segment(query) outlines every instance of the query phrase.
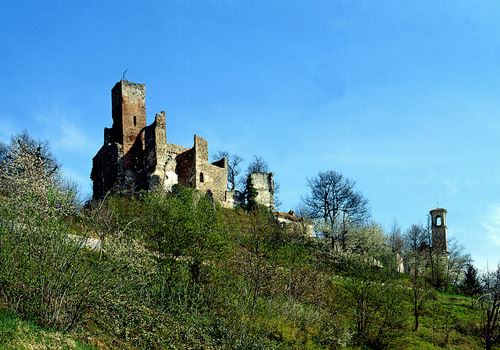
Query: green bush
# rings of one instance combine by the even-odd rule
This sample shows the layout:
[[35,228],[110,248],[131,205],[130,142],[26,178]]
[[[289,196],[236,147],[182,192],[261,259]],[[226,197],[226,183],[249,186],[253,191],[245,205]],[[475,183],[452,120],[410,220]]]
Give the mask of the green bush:
[[105,285],[105,266],[99,266],[99,255],[88,250],[82,240],[70,238],[68,234],[67,216],[75,213],[75,194],[61,180],[55,163],[39,145],[25,135],[14,138],[4,159],[0,165],[0,188],[10,190],[0,203],[0,296],[7,307],[26,317],[35,319],[44,325],[70,329],[80,322],[86,310]]

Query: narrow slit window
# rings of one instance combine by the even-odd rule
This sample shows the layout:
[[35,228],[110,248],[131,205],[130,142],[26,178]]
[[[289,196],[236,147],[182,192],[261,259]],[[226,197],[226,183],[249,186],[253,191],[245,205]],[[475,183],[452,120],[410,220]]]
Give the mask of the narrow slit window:
[[199,179],[200,182],[204,182],[204,173],[202,172],[200,172]]
[[136,116],[133,116],[133,121],[134,127],[135,127],[137,123],[137,119]]

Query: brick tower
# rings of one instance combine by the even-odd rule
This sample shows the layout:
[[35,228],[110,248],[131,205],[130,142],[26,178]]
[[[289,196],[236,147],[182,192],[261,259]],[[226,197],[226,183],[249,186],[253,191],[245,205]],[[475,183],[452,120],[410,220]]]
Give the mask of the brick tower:
[[111,92],[112,98],[112,115],[113,123],[111,128],[104,128],[104,144],[94,157],[91,178],[93,182],[93,199],[101,199],[110,191],[114,192],[133,191],[144,188],[145,176],[144,167],[145,131],[146,123],[145,90],[144,84],[133,83],[122,79],[114,85]]
[[433,248],[440,252],[447,253],[447,234],[446,217],[447,211],[443,208],[435,208],[430,211],[431,219],[432,243]]
[[113,124],[112,129],[114,141],[122,145],[123,155],[123,170],[129,170],[136,171],[143,168],[144,134],[144,129],[146,126],[145,85],[130,82],[125,80],[121,80],[112,88],[112,112]]

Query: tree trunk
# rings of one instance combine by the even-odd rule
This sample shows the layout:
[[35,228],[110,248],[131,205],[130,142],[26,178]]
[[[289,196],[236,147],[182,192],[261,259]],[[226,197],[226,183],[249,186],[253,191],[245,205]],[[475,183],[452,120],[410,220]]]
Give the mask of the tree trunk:
[[415,321],[415,325],[414,330],[415,332],[418,331],[419,323],[419,313],[415,305],[414,313]]
[[418,331],[419,323],[419,314],[418,299],[418,295],[416,283],[416,279],[414,282],[413,290],[414,304],[414,311],[415,325],[414,330],[415,332]]
[[491,333],[492,327],[491,329],[492,312],[491,314],[490,310],[486,310],[487,320],[484,331],[485,333],[485,349],[487,350],[491,350],[492,348],[493,343],[491,337]]

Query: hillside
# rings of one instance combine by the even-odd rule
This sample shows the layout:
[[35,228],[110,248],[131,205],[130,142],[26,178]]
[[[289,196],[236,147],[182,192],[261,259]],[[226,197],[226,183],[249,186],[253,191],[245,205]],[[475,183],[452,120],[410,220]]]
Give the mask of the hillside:
[[[480,315],[477,309],[471,307],[472,299],[463,296],[443,293],[431,288],[422,312],[419,331],[413,332],[409,278],[384,269],[367,265],[354,256],[333,256],[322,240],[306,238],[298,231],[280,228],[266,212],[247,213],[242,210],[216,209],[188,190],[181,189],[173,195],[155,194],[136,199],[112,197],[99,209],[90,209],[60,223],[62,232],[70,231],[75,234],[106,237],[102,252],[78,248],[71,251],[75,264],[88,263],[83,275],[77,268],[71,272],[78,278],[65,279],[65,271],[52,262],[64,280],[77,283],[76,289],[69,289],[85,307],[78,315],[79,321],[71,327],[71,337],[56,331],[49,331],[2,312],[2,340],[5,348],[55,348],[82,349],[87,348],[73,339],[83,339],[99,349],[189,348],[288,349],[382,348],[395,349],[483,349],[479,336]],[[46,312],[32,307],[18,307],[19,316],[51,326]],[[78,295],[85,284],[92,284],[90,294]],[[65,322],[62,318],[52,323],[56,328],[65,329]],[[59,312],[76,313],[69,302]],[[36,298],[37,294],[33,291],[24,294],[26,298]],[[91,269],[95,261],[100,267],[98,272]],[[3,309],[12,309],[13,305],[6,302]],[[53,244],[59,244],[55,237],[48,237]],[[361,334],[363,343],[356,339]]]
[[[500,270],[479,280],[473,269],[457,263],[462,257],[455,249],[445,256],[428,245],[428,231],[420,225],[413,225],[402,235],[388,235],[374,222],[353,222],[334,235],[331,227],[319,226],[325,238],[310,237],[303,221],[279,222],[272,211],[251,201],[244,208],[224,209],[208,194],[177,185],[167,192],[160,189],[126,195],[108,195],[104,200],[78,205],[74,192],[55,172],[55,162],[42,157],[37,143],[14,140],[0,170],[0,278],[1,340],[3,348],[63,348],[74,349],[94,347],[100,349],[326,349],[493,349],[499,332],[498,321],[495,317],[500,293]],[[398,273],[396,250],[404,257],[408,274]],[[324,176],[342,179],[338,173],[329,172]],[[350,198],[366,203],[355,191]],[[465,297],[457,292],[466,292],[473,297]]]

